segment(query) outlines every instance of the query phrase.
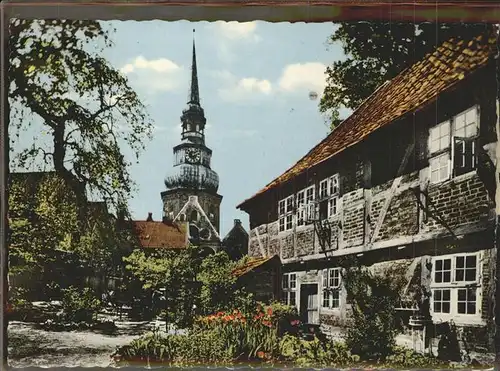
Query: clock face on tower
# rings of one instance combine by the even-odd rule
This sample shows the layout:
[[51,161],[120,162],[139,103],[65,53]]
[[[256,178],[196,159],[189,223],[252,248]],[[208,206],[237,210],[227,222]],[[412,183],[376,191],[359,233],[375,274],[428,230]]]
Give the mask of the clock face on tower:
[[197,163],[200,161],[201,155],[199,150],[198,149],[190,148],[186,150],[186,161],[190,163]]

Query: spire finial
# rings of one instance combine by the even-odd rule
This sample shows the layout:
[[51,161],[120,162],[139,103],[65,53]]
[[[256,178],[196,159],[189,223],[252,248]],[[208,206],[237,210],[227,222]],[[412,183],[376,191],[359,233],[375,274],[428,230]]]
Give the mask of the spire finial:
[[193,41],[192,62],[192,66],[191,87],[190,92],[189,103],[194,104],[200,104],[199,88],[198,84],[197,67],[196,60],[195,39],[194,40],[195,29],[193,29]]

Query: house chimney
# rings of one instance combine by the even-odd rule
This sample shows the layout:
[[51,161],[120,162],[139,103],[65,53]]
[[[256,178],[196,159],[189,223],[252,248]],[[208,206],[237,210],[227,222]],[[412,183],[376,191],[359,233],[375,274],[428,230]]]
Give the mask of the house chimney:
[[153,221],[152,214],[152,212],[148,212],[148,216],[146,221],[150,222]]
[[239,219],[234,219],[234,224],[235,226],[240,225],[241,225],[241,220]]

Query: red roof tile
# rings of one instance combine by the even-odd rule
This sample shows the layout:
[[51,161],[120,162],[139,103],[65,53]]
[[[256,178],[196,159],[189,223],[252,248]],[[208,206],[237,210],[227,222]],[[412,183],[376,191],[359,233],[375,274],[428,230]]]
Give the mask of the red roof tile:
[[131,221],[134,230],[139,240],[140,246],[144,248],[156,248],[179,249],[187,248],[188,243],[188,237],[186,225],[174,223],[170,224],[159,221]]
[[378,89],[366,100],[345,120],[323,140],[293,166],[254,195],[240,204],[238,209],[257,196],[295,177],[310,168],[326,160],[361,141],[370,134],[382,127],[409,113],[414,112],[423,106],[430,103],[440,94],[488,63],[496,53],[496,39],[494,34],[476,36],[470,40],[456,40],[452,39],[444,43],[422,60],[402,72],[392,80],[384,84]]
[[249,258],[249,260],[244,264],[236,268],[232,271],[233,276],[238,277],[240,277],[246,274],[268,262],[275,258],[277,258],[277,256],[271,256],[273,257],[253,258]]

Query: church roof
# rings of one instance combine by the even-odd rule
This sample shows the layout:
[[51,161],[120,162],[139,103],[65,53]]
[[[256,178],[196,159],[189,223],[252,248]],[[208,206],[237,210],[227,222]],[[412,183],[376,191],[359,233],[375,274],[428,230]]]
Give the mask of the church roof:
[[242,225],[241,221],[239,219],[235,219],[233,228],[227,233],[223,240],[223,243],[234,237],[235,238],[239,236],[244,236],[242,237],[248,238],[248,234]]
[[147,248],[183,249],[188,246],[188,237],[187,228],[185,224],[146,220],[142,221],[136,220],[131,222],[133,231],[137,237],[141,248]]
[[449,89],[471,74],[489,63],[496,52],[496,36],[492,33],[485,33],[468,40],[450,39],[438,47],[433,53],[429,53],[425,58],[406,69],[394,78],[381,86],[367,99],[346,119],[323,140],[294,165],[250,198],[242,202],[237,208],[241,208],[251,200],[273,188],[290,180],[314,166],[338,154],[348,148],[358,143],[375,131],[410,113],[414,112],[434,101],[438,95]]

